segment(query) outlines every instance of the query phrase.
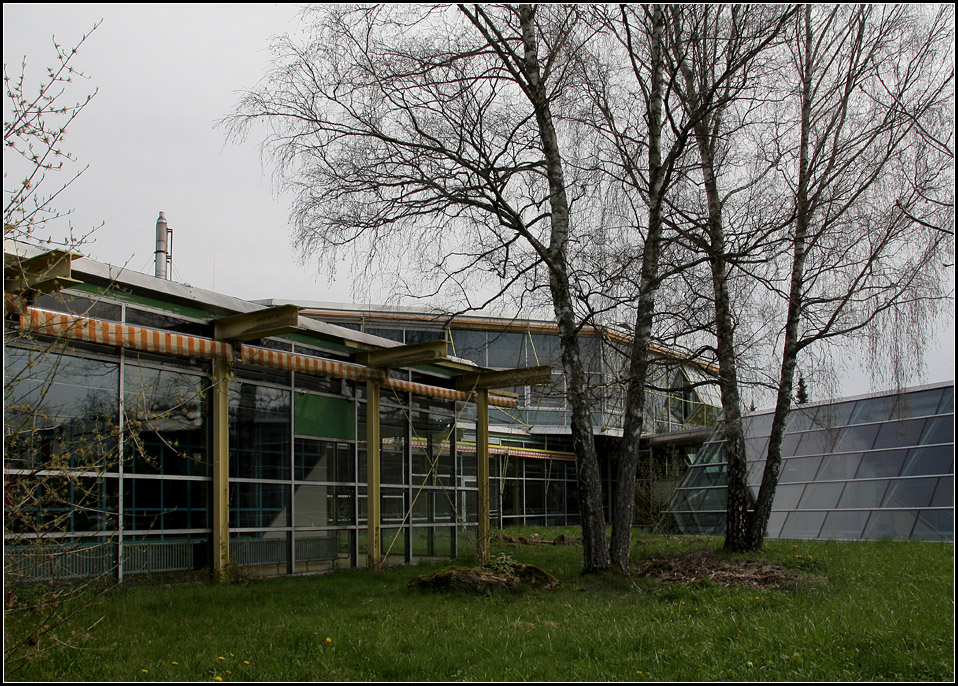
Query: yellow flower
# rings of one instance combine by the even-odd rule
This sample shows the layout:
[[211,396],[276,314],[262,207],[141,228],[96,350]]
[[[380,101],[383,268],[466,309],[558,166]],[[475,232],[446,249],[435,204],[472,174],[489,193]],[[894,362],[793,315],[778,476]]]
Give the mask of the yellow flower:
[[244,660],[243,663],[243,664],[248,665],[250,664],[249,661]]
[[148,673],[148,670],[144,669],[141,669],[141,672],[144,673]]
[[325,640],[325,641],[327,644],[331,644],[332,643],[332,639],[329,637],[328,636]]
[[226,658],[221,656],[220,656],[216,659],[220,660],[224,660],[224,662]]
[[171,664],[174,665],[178,665],[179,663],[175,661],[172,661]]
[[218,676],[217,676],[213,678],[215,679],[214,680],[219,682],[223,681],[222,677]]

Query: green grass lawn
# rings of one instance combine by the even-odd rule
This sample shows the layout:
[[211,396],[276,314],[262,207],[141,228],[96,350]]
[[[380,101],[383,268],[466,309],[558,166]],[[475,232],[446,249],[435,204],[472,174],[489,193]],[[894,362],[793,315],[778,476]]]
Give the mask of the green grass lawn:
[[[786,588],[725,587],[706,581],[679,583],[581,574],[580,546],[510,546],[497,540],[493,553],[505,552],[518,562],[537,564],[563,581],[558,589],[471,595],[406,590],[411,577],[442,567],[437,564],[372,573],[360,570],[311,577],[279,578],[242,585],[140,585],[112,590],[78,616],[73,628],[93,626],[85,631],[60,630],[24,668],[6,676],[17,680],[140,681],[367,681],[466,680],[623,681],[627,680],[742,681],[787,680],[802,681],[951,680],[954,675],[954,545],[916,542],[817,542],[769,541],[760,557],[786,567],[798,580]],[[662,537],[637,534],[632,559],[722,545],[719,539]],[[549,538],[564,530],[527,529]],[[8,617],[7,631],[16,631],[16,623]]]

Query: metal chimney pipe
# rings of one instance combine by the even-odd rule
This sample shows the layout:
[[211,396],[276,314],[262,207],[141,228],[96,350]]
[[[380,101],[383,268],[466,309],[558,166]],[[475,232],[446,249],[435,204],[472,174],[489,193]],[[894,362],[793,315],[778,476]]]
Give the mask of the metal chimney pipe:
[[168,279],[167,269],[169,248],[168,243],[168,226],[164,211],[160,211],[156,224],[155,272],[156,278]]

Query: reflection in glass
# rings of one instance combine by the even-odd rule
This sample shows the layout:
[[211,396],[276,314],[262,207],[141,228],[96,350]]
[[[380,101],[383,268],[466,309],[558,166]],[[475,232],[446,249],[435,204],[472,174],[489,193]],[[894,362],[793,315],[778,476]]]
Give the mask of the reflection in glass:
[[29,469],[80,469],[88,471],[115,471],[117,467],[117,438],[119,433],[118,364],[60,354],[6,347],[4,351],[4,458],[6,467]]
[[831,509],[836,507],[840,496],[845,485],[844,483],[825,483],[823,484],[810,484],[806,486],[804,493],[798,506],[801,509]]
[[289,485],[283,484],[232,482],[230,486],[230,502],[229,527],[234,528],[250,528],[289,527]]
[[949,510],[923,510],[919,511],[912,534],[912,538],[954,540],[954,509]]
[[255,385],[244,382],[234,383],[229,386],[229,427],[230,477],[235,478],[290,479],[291,466],[291,393],[287,390]]
[[937,478],[917,478],[915,479],[902,479],[893,481],[890,485],[885,496],[882,506],[887,508],[902,507],[924,507],[929,505],[936,488],[938,480]]
[[870,514],[870,511],[834,511],[828,513],[821,531],[821,538],[844,540],[856,540],[861,538],[866,523]]
[[852,481],[847,483],[840,499],[839,508],[846,509],[859,508],[863,509],[876,508],[880,506],[889,482],[885,480],[871,480],[867,481]]
[[790,512],[781,531],[781,538],[813,539],[817,538],[822,527],[826,514],[825,512]]
[[949,415],[931,418],[927,420],[926,425],[919,442],[923,445],[953,443],[954,439],[954,415]]
[[209,527],[208,513],[211,483],[207,481],[156,479],[136,479],[128,478],[123,480],[123,517],[124,529],[159,532],[168,529],[200,529]]
[[954,446],[935,446],[933,447],[916,448],[909,450],[902,471],[902,476],[925,475],[936,475],[953,474],[954,466]]
[[917,420],[893,421],[881,425],[874,445],[874,449],[891,448],[917,444],[925,424],[925,419],[915,419]]
[[861,453],[845,453],[825,456],[816,478],[817,481],[838,480],[846,480],[854,477],[858,469],[861,458]]
[[834,451],[839,452],[848,452],[862,450],[862,451],[871,449],[874,443],[879,427],[879,425],[873,424],[860,426],[852,426],[846,427],[840,430],[839,437],[834,447]]
[[947,507],[951,508],[953,513],[954,505],[954,496],[955,492],[954,485],[954,476],[940,478],[939,482],[931,501],[931,506],[936,507]]
[[790,458],[783,461],[780,477],[780,483],[800,482],[811,481],[813,480],[822,460],[820,456],[812,457]]
[[876,511],[872,512],[864,532],[864,538],[871,539],[892,538],[896,539],[909,538],[917,518],[917,512],[913,510],[893,510],[889,511]]
[[779,485],[776,491],[773,502],[773,508],[776,510],[791,510],[796,508],[803,492],[806,487],[803,485]]
[[127,469],[134,473],[197,476],[208,476],[211,470],[207,450],[208,431],[206,395],[208,380],[200,376],[127,364],[124,373],[124,418],[126,430],[132,439],[125,442],[127,450]]
[[886,451],[863,454],[856,476],[857,479],[883,477],[898,477],[906,454],[906,450]]

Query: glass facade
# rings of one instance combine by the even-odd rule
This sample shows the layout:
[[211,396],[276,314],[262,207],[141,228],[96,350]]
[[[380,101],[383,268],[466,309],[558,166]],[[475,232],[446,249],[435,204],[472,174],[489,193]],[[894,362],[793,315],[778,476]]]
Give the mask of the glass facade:
[[[14,569],[40,543],[58,546],[57,563],[43,574],[68,578],[112,569],[121,575],[209,569],[215,528],[214,477],[213,365],[208,356],[171,353],[159,345],[142,348],[90,337],[31,335],[14,315],[5,318],[4,397],[5,552]],[[230,364],[227,402],[229,458],[227,494],[230,561],[268,574],[302,572],[362,564],[367,544],[368,514],[365,382],[252,364],[240,355]],[[490,407],[490,505],[492,525],[573,525],[579,522],[576,480],[558,335],[543,323],[470,325],[404,320],[331,322],[405,344],[446,339],[451,354],[490,369],[552,365],[552,384],[509,388],[519,408]],[[456,555],[462,545],[474,546],[479,510],[475,404],[391,390],[383,386],[379,411],[382,551],[387,561],[411,562],[422,556]],[[202,292],[164,281],[154,291],[119,283],[105,289],[89,287],[35,298],[34,308],[133,327],[159,339],[171,335],[211,340],[214,320],[224,315],[225,295],[201,303]],[[652,431],[666,432],[710,423],[717,412],[715,400],[692,388],[701,380],[695,367],[664,356],[654,384],[674,391],[650,392],[646,409],[653,418]],[[593,402],[595,431],[614,436],[621,426],[623,342],[590,330],[580,337]],[[245,346],[345,363],[352,361],[356,335],[346,330],[340,342],[306,332],[246,342]],[[449,388],[451,369],[425,365],[415,370],[388,370],[389,378]],[[604,486],[608,493],[611,468],[606,460]],[[236,302],[236,312],[249,310],[248,303]]]
[[[20,334],[8,320],[5,356],[5,551],[16,569],[41,542],[57,546],[57,565],[36,566],[33,573],[64,578],[112,570],[123,575],[208,569],[211,561],[213,487],[211,363],[203,360]],[[228,411],[229,462],[228,511],[230,561],[269,574],[310,571],[363,564],[367,533],[365,383],[234,363],[229,384]],[[474,545],[478,507],[474,404],[383,390],[380,411],[380,448],[382,553],[388,561],[410,562],[419,557],[456,555],[459,545]],[[550,456],[539,438],[534,457],[521,457],[494,446],[492,473],[505,476],[492,489],[494,523],[533,522],[571,523],[577,520],[572,469],[567,469],[567,445],[558,438]],[[100,297],[95,309],[112,321],[208,335],[204,321],[160,308],[134,307]],[[349,359],[334,349],[270,339],[257,345],[335,360]],[[90,304],[81,297],[45,297],[45,308],[90,313]],[[394,370],[391,377],[430,385],[443,380],[429,373]],[[521,338],[513,350],[525,351]],[[508,500],[518,489],[520,500]]]
[[[937,385],[898,393],[821,405],[794,407],[783,443],[783,460],[766,536],[773,538],[852,539],[907,538],[954,540],[954,385]],[[681,532],[724,533],[726,466],[720,429],[698,454],[670,504],[670,512]],[[763,473],[772,414],[759,414],[746,418],[746,452],[749,463],[748,483],[753,499],[757,494]]]
[[[555,325],[543,322],[487,319],[442,321],[433,316],[391,312],[381,313],[338,310],[309,313],[313,317],[406,344],[445,339],[450,345],[450,353],[491,370],[548,365],[553,368],[553,383],[547,385],[501,389],[517,394],[520,406],[514,410],[492,409],[490,423],[532,431],[570,430],[571,422],[570,408],[567,403],[559,337]],[[667,433],[715,425],[720,411],[720,401],[700,366],[667,355],[658,355],[654,358],[644,411],[649,423],[646,433]],[[593,427],[598,434],[621,432],[628,346],[630,342],[620,336],[586,328],[580,333],[579,341],[593,406]]]

